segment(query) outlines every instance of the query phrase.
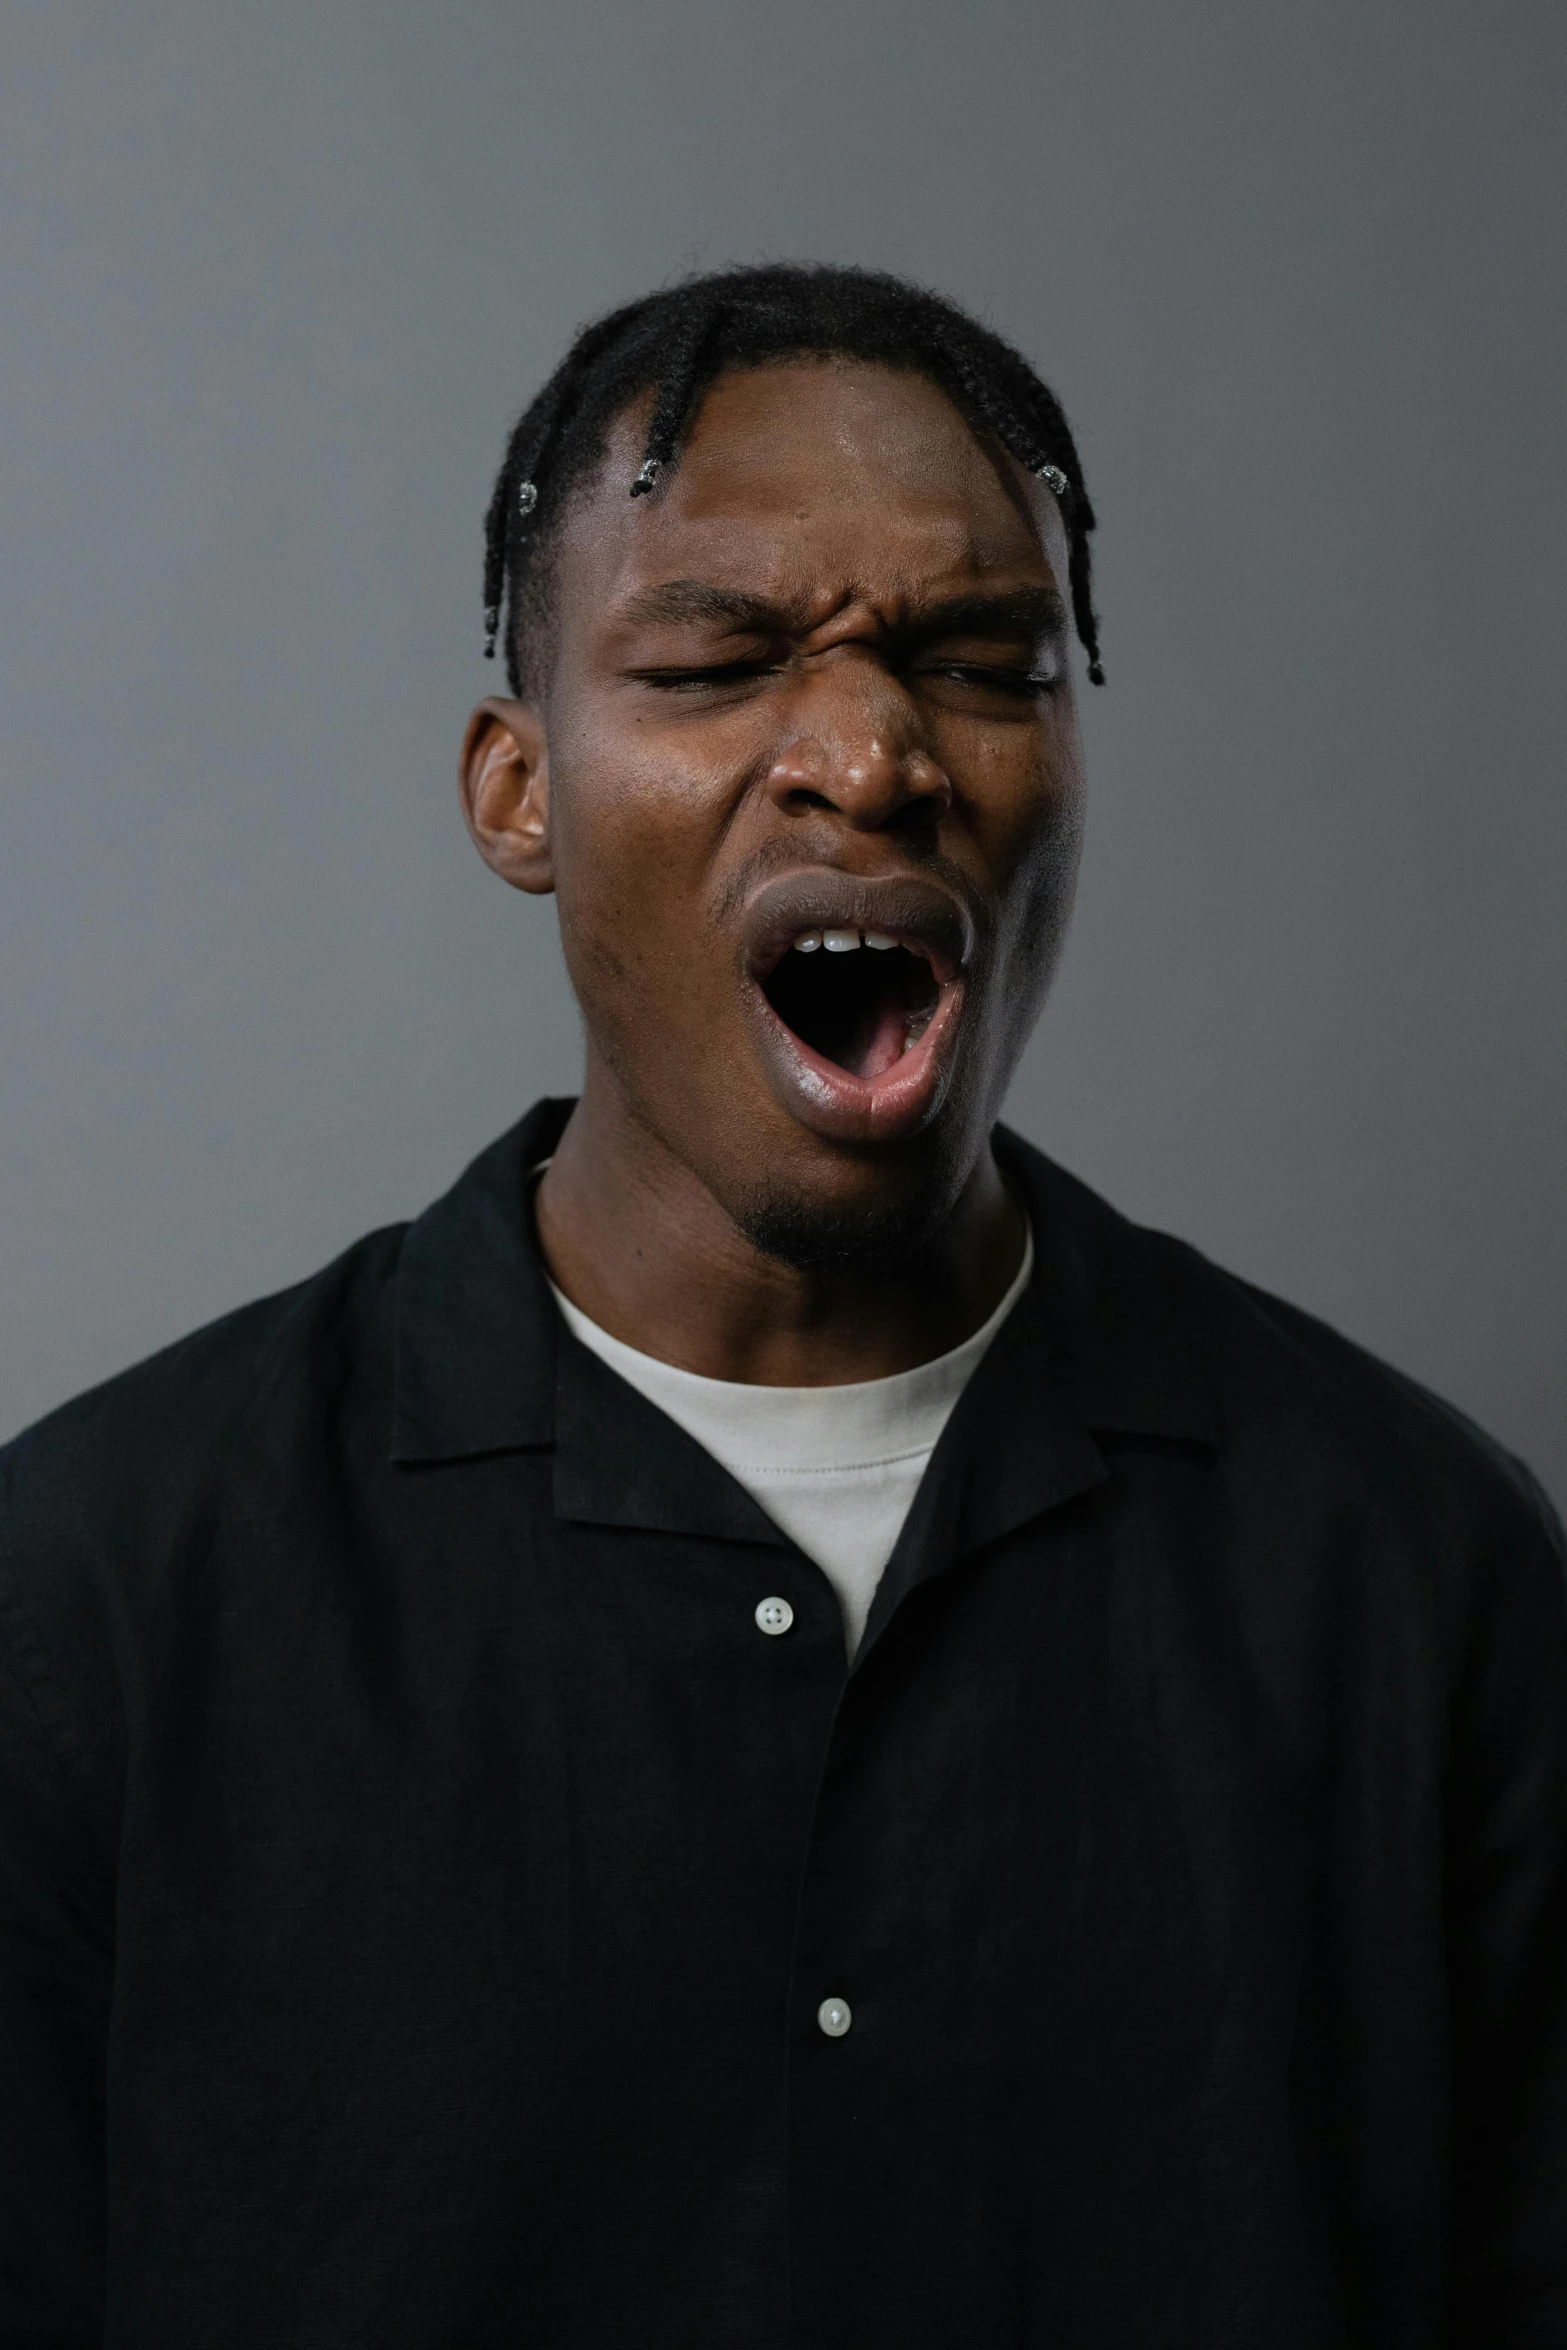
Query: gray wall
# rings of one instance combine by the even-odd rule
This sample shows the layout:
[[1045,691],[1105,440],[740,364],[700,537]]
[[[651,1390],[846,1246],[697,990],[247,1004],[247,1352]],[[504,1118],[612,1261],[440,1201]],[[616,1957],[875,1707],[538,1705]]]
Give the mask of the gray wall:
[[1090,698],[1091,850],[1067,973],[1013,1097],[1015,1121],[1121,1203],[1303,1302],[1461,1403],[1567,1492],[1567,1072],[1561,104],[1567,18],[1555,0],[1495,4],[925,0],[689,0],[573,7],[479,0],[46,3],[5,16],[0,794],[0,1429],[423,1203],[537,1091],[570,1087],[578,1048],[547,907],[511,897],[471,857],[450,786],[462,717],[493,676],[479,660],[478,523],[506,424],[581,317],[690,265],[776,254],[859,258],[916,271],[979,307],[1042,364],[1077,420],[1100,511],[1108,692]]

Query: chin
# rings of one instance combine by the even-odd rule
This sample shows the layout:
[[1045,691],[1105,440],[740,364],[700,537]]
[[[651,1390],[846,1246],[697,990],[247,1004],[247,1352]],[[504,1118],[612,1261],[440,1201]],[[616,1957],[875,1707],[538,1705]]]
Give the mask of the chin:
[[930,1160],[915,1168],[862,1167],[862,1182],[855,1192],[825,1195],[777,1182],[759,1184],[724,1203],[738,1228],[758,1250],[804,1273],[881,1275],[911,1267],[929,1255],[949,1221],[963,1182],[962,1174]]

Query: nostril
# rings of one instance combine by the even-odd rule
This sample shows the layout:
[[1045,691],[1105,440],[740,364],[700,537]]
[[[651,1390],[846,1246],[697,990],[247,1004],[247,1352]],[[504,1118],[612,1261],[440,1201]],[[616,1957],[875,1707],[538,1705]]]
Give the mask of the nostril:
[[896,831],[926,831],[937,826],[950,805],[950,793],[931,791],[915,794],[892,811],[886,820],[888,829]]
[[836,792],[796,783],[775,792],[775,803],[784,813],[801,816],[824,811],[848,818],[852,824],[901,832],[923,832],[937,827],[951,805],[951,791],[944,778],[939,786],[915,786],[898,793],[868,793],[852,785]]

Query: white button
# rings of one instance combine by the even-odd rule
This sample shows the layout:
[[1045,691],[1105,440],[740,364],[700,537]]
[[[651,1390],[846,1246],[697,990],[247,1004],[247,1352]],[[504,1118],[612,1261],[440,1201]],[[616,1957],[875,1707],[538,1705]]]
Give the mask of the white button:
[[771,1637],[786,1633],[791,1627],[794,1620],[794,1610],[786,1598],[771,1596],[762,1600],[755,1609],[755,1620],[759,1628]]
[[849,2032],[852,2021],[852,2012],[847,2002],[841,1998],[830,1997],[822,2001],[817,2012],[817,2021],[822,2032],[829,2037],[841,2037]]

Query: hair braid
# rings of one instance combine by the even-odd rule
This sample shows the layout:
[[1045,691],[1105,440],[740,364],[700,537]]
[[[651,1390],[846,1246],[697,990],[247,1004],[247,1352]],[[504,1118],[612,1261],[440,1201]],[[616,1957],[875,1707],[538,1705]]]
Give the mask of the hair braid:
[[672,462],[697,389],[704,358],[708,356],[726,306],[722,295],[717,295],[696,307],[682,330],[673,340],[649,422],[642,468],[631,486],[631,497],[646,494],[652,490],[660,473]]
[[529,569],[522,557],[524,527],[539,505],[538,480],[554,436],[596,362],[641,305],[632,305],[581,328],[557,370],[524,412],[510,436],[486,516],[484,587],[486,635],[485,658],[493,658],[503,624],[506,630],[508,679],[515,694],[523,691],[517,646],[520,594]]
[[1089,681],[1102,686],[1105,677],[1099,654],[1097,617],[1092,608],[1088,540],[1096,519],[1084,485],[1080,458],[1064,414],[1053,394],[1004,347],[1000,366],[988,352],[989,365],[968,347],[966,336],[948,330],[943,336],[944,351],[965,402],[1028,470],[1037,476],[1054,474],[1064,486],[1057,493],[1068,540],[1069,584],[1074,622],[1087,655]]
[[525,413],[511,437],[486,517],[485,605],[486,657],[492,659],[504,618],[507,624],[509,680],[514,691],[521,691],[515,645],[520,582],[526,569],[520,559],[523,527],[539,501],[536,481],[556,428],[575,390],[570,365],[563,367]]

